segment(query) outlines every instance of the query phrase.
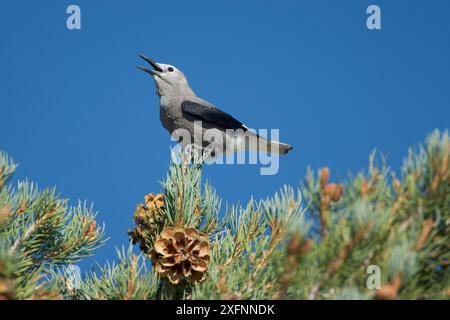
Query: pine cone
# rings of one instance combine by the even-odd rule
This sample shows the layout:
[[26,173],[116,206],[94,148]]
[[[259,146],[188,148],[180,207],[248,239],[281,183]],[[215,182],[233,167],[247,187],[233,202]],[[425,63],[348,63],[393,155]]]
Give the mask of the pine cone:
[[343,187],[341,184],[331,183],[329,184],[327,184],[324,189],[324,194],[330,198],[332,202],[338,202],[340,199],[343,193]]
[[145,202],[147,207],[151,210],[160,212],[163,207],[165,206],[164,195],[160,193],[155,196],[153,193],[149,193],[151,194],[145,196]]
[[12,300],[16,299],[15,295],[14,284],[12,280],[3,278],[0,278],[0,300]]
[[146,252],[150,245],[149,241],[158,233],[163,224],[163,211],[165,204],[163,194],[158,194],[155,196],[152,192],[151,194],[145,196],[145,204],[139,204],[136,206],[136,210],[133,216],[135,222],[138,226],[128,232],[133,244],[139,243],[141,251]]
[[151,253],[152,264],[161,277],[167,278],[173,284],[179,284],[183,282],[191,283],[205,281],[207,273],[207,268],[210,258],[210,252],[209,237],[194,228],[188,228],[176,227],[178,228],[166,227],[157,238],[155,242],[154,247]]
[[11,206],[8,204],[0,208],[0,224],[4,222],[11,214]]
[[163,209],[165,205],[164,199],[164,195],[162,193],[155,196],[152,192],[151,194],[145,196],[145,204],[138,204],[135,212],[134,217],[135,222],[139,225],[143,225],[151,227],[162,217],[163,213]]

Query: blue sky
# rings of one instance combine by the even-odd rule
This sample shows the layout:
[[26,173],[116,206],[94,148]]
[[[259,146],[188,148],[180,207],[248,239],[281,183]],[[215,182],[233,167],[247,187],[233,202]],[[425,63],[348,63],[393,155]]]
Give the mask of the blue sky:
[[[92,201],[99,212],[98,220],[106,224],[109,242],[83,263],[83,267],[115,258],[114,248],[127,243],[126,231],[133,226],[132,213],[145,194],[160,191],[159,181],[165,177],[169,160],[169,136],[159,123],[159,103],[153,81],[145,74],[134,69],[141,62],[136,54],[143,53],[161,62],[173,64],[184,71],[196,93],[254,128],[280,128],[280,139],[293,145],[294,151],[281,159],[279,174],[272,176],[260,176],[258,165],[208,166],[203,173],[228,203],[246,203],[252,195],[257,199],[270,196],[284,184],[299,185],[308,165],[317,168],[325,165],[331,167],[332,179],[341,179],[366,167],[369,153],[375,148],[383,151],[393,169],[398,170],[409,146],[418,144],[435,128],[449,128],[450,110],[450,1],[412,1],[260,1],[128,1],[48,0],[44,2],[1,0],[0,5],[0,118],[0,149],[8,152],[20,165],[15,178],[35,180],[41,187],[56,186],[74,205],[78,199]],[[371,4],[379,4],[382,11],[382,30],[370,32],[366,27],[366,7]],[[66,7],[74,3],[81,7],[82,30],[69,31],[66,27]]]

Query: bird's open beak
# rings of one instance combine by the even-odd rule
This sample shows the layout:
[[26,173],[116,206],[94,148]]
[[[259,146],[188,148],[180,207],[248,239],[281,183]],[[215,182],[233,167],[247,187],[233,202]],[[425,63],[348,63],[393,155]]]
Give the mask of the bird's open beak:
[[152,76],[157,75],[158,73],[163,71],[155,61],[140,54],[139,53],[139,57],[140,57],[152,66],[154,70],[151,70],[147,68],[138,66],[137,68],[151,75]]

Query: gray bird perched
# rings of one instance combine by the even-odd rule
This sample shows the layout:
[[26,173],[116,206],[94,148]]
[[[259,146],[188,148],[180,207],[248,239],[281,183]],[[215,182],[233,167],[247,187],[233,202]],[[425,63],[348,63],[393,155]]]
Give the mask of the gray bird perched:
[[[151,75],[156,83],[157,94],[160,98],[160,119],[163,125],[169,132],[172,136],[179,129],[187,130],[194,139],[190,141],[180,141],[183,146],[192,143],[204,147],[208,145],[214,147],[215,153],[226,153],[247,150],[255,150],[273,153],[285,154],[292,150],[292,146],[280,142],[267,140],[253,132],[241,122],[225,112],[219,109],[210,103],[198,97],[190,87],[185,75],[178,69],[171,65],[159,63],[142,55],[138,55],[153,67],[153,70],[143,67],[136,67],[139,69]],[[206,143],[203,137],[201,141],[195,140],[194,123],[201,120],[201,127],[203,131],[207,130],[210,136],[213,135],[213,138],[210,137]],[[257,139],[257,143],[248,143],[247,137],[252,137]],[[232,140],[232,144],[227,142]]]

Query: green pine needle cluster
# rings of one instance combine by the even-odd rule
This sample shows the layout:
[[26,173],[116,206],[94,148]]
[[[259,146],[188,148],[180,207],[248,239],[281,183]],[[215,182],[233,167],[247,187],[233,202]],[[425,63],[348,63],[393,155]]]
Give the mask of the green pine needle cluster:
[[53,268],[76,262],[89,255],[103,243],[104,228],[96,225],[94,213],[91,206],[81,203],[74,207],[69,207],[67,199],[62,199],[54,189],[39,190],[36,184],[26,181],[20,182],[14,187],[7,184],[17,166],[5,153],[0,153],[0,298],[27,299],[59,298],[60,294],[58,290],[46,285],[45,277]]
[[[95,224],[92,209],[82,204],[72,209],[51,190],[38,191],[35,185],[27,182],[21,183],[15,189],[6,184],[16,166],[5,154],[0,154],[0,297],[8,298],[123,299],[448,299],[450,295],[450,177],[449,164],[450,142],[448,133],[435,131],[420,148],[410,150],[399,175],[390,170],[381,156],[370,155],[368,170],[340,182],[333,182],[330,169],[309,170],[303,184],[297,189],[285,186],[271,198],[258,201],[251,199],[247,204],[222,208],[220,197],[209,183],[201,183],[202,161],[171,163],[167,177],[162,183],[162,196],[147,195],[145,205],[140,205],[134,216],[136,226],[129,234],[133,243],[140,243],[139,247],[118,250],[118,261],[81,276],[76,282],[71,280],[72,273],[66,266],[89,254],[102,243],[104,230]],[[194,272],[203,274],[202,278],[190,277]]]

